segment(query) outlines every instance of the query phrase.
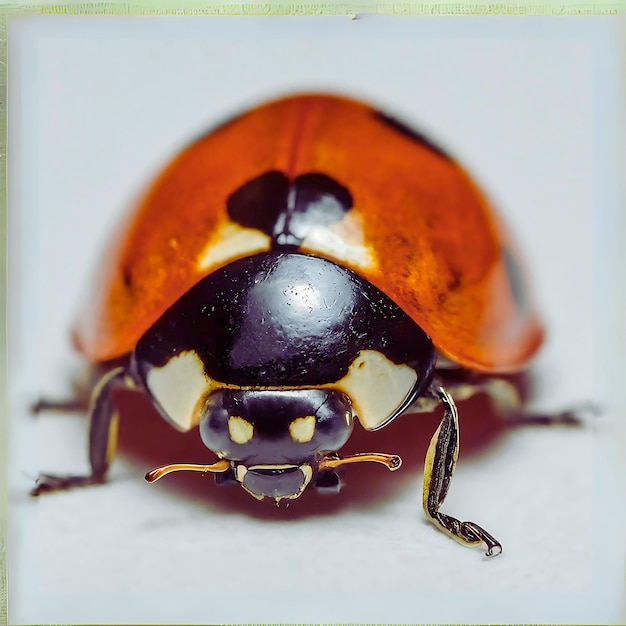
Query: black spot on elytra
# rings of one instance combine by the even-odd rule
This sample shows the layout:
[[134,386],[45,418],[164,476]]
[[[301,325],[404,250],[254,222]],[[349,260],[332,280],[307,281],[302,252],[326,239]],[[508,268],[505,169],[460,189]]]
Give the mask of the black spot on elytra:
[[451,291],[455,291],[460,287],[461,283],[461,276],[459,272],[453,270],[451,279],[448,284],[448,290]]
[[453,160],[443,149],[434,143],[422,133],[406,125],[395,118],[387,115],[379,110],[374,113],[374,117],[390,128],[433,152],[444,159],[451,161]]
[[130,269],[126,267],[122,267],[122,279],[124,286],[128,288],[129,287],[131,286],[133,281]]
[[522,313],[526,312],[528,304],[521,270],[514,257],[507,248],[502,248],[502,253],[512,295],[517,308]]
[[227,210],[230,218],[245,227],[258,229],[272,237],[274,247],[298,247],[315,226],[324,226],[341,220],[353,205],[352,196],[346,188],[330,177],[319,173],[310,173],[302,175],[291,181],[281,171],[269,171],[246,183],[233,192],[227,200]]
[[257,229],[271,236],[278,218],[286,205],[290,187],[289,179],[282,173],[278,171],[270,171],[242,185],[227,198],[227,210],[230,218],[244,227]]

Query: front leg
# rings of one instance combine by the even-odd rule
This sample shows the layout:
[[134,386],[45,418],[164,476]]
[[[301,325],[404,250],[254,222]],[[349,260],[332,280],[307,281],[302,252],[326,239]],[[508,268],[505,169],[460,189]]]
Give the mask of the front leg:
[[447,494],[458,456],[459,442],[458,413],[453,400],[443,387],[434,384],[430,390],[432,395],[437,397],[444,405],[444,416],[430,443],[425,462],[423,496],[423,508],[430,521],[447,534],[465,545],[477,546],[483,543],[487,546],[486,556],[496,556],[502,552],[502,546],[492,535],[473,522],[463,522],[439,511]]
[[89,409],[90,417],[89,440],[89,459],[92,472],[88,475],[59,475],[41,474],[30,494],[36,497],[42,493],[68,489],[74,487],[101,483],[105,481],[106,473],[116,450],[118,425],[118,415],[112,403],[112,392],[115,387],[128,386],[129,382],[127,378],[125,368],[120,367],[110,371],[102,377],[92,392]]

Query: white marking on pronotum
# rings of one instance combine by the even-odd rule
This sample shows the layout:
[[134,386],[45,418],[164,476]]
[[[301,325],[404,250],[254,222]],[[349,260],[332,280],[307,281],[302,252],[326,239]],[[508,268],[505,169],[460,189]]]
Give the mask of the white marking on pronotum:
[[228,428],[230,437],[233,442],[240,444],[244,444],[251,440],[254,433],[254,429],[252,424],[240,416],[230,416],[228,422]]
[[375,430],[383,426],[404,402],[417,381],[417,373],[410,366],[403,364],[395,364],[378,351],[370,350],[362,350],[350,366],[347,374],[333,386],[345,392],[351,399],[360,423],[368,430]]
[[295,442],[302,443],[310,442],[313,437],[315,430],[316,423],[315,416],[309,414],[309,416],[297,418],[292,421],[289,426],[289,431],[292,438]]
[[246,228],[229,221],[216,230],[198,257],[196,264],[198,269],[203,272],[220,265],[227,261],[271,249],[271,238],[266,234],[256,229]]
[[146,382],[151,393],[175,426],[182,431],[188,431],[198,423],[198,418],[196,407],[200,399],[206,396],[214,385],[214,381],[205,374],[203,364],[198,354],[193,351],[185,351],[173,357],[162,367],[154,367],[148,372]]

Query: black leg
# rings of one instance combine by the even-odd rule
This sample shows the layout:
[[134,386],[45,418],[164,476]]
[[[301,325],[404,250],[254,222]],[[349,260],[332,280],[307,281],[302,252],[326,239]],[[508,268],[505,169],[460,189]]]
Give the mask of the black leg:
[[549,426],[559,425],[574,426],[580,426],[586,423],[590,417],[595,416],[601,413],[600,409],[591,402],[581,402],[558,412],[541,414],[527,412],[525,408],[525,401],[520,387],[521,381],[516,384],[515,379],[505,377],[491,376],[472,377],[471,375],[464,378],[458,374],[464,370],[458,370],[456,380],[444,371],[440,373],[446,387],[454,396],[457,401],[465,400],[477,394],[486,394],[503,419],[506,426],[544,425]]
[[463,522],[439,511],[447,494],[458,456],[459,444],[458,414],[453,400],[443,387],[437,386],[432,389],[444,405],[444,416],[430,443],[425,462],[423,496],[423,507],[430,521],[447,534],[464,545],[478,546],[484,543],[487,547],[486,556],[496,556],[502,552],[502,546],[492,535],[473,522]]
[[583,402],[556,413],[540,414],[528,413],[522,410],[512,410],[507,413],[506,422],[507,426],[524,426],[528,425],[549,426],[561,425],[570,426],[581,426],[585,425],[590,417],[594,417],[601,414],[601,409],[591,402]]
[[111,393],[114,387],[125,385],[125,368],[120,367],[112,370],[103,376],[93,391],[90,406],[89,457],[91,468],[91,474],[84,476],[63,476],[42,474],[31,492],[34,497],[42,493],[67,489],[74,487],[101,483],[105,481],[105,476],[116,449],[117,437],[118,416],[113,406]]
[[49,400],[41,398],[35,403],[30,406],[31,413],[36,414],[47,411],[76,412],[81,413],[87,411],[89,406],[88,399],[81,397],[77,397],[64,400]]

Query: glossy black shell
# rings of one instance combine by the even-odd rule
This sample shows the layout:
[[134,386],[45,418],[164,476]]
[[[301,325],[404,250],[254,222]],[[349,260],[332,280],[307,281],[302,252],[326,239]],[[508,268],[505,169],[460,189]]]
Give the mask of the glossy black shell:
[[202,359],[207,376],[227,384],[258,387],[309,387],[332,383],[342,378],[361,350],[376,350],[394,363],[408,365],[419,374],[411,398],[418,397],[429,382],[434,364],[434,349],[428,337],[404,312],[379,290],[353,272],[331,261],[300,253],[275,250],[237,260],[207,276],[184,295],[147,331],[137,344],[133,357],[134,370],[144,382],[150,367],[161,367],[179,353],[192,350]]

